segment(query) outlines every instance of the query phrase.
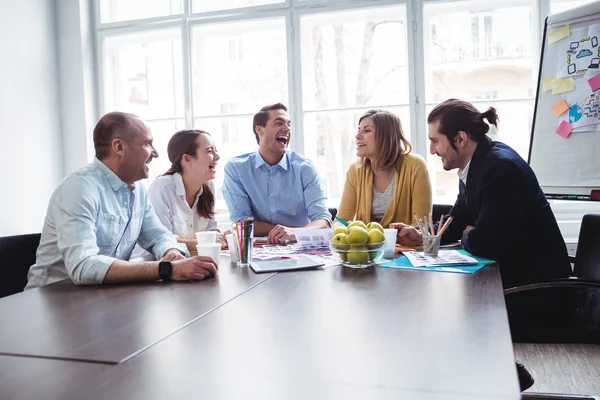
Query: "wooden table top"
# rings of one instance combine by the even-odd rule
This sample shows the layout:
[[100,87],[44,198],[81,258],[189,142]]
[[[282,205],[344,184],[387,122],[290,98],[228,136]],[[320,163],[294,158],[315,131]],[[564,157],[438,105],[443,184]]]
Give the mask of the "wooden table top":
[[[0,386],[8,398],[28,398],[147,399],[179,398],[356,399],[519,399],[519,390],[499,271],[492,265],[472,275],[397,270],[378,268],[365,271],[335,267],[326,270],[280,273],[266,280],[164,339],[135,358],[118,365],[0,356]],[[161,321],[165,309],[154,310],[156,302],[150,302],[145,311]],[[157,322],[147,326],[156,329]]]
[[226,259],[220,266],[219,273],[215,278],[200,282],[155,282],[140,284],[92,286],[76,286],[68,280],[0,299],[0,313],[2,320],[0,327],[0,354],[41,357],[109,363],[120,363],[130,358],[268,278],[274,274],[256,275],[247,268],[241,270]]

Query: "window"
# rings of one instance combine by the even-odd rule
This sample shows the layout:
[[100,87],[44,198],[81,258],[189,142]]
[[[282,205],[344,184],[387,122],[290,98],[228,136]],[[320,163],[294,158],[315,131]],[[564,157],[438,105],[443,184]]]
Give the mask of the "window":
[[[217,143],[221,159],[215,184],[219,190],[223,180],[223,167],[230,157],[256,150],[257,146],[252,130],[252,116],[264,105],[279,102],[289,105],[293,126],[292,147],[314,161],[323,177],[331,206],[338,206],[348,167],[355,159],[355,134],[359,117],[371,108],[387,109],[399,115],[406,135],[417,153],[427,158],[434,187],[434,203],[453,203],[458,187],[456,171],[444,172],[437,157],[428,154],[426,114],[441,101],[453,97],[472,101],[482,112],[490,106],[496,107],[500,116],[499,130],[492,129],[489,135],[513,146],[522,156],[527,157],[537,77],[541,24],[539,8],[555,12],[591,2],[567,0],[400,0],[394,5],[377,0],[234,0],[97,0],[97,23],[101,66],[102,112],[121,110],[136,113],[147,121],[153,132],[160,157],[151,164],[151,179],[169,168],[165,145],[176,130],[196,128],[209,131]],[[220,191],[216,194],[221,216],[226,211]],[[415,20],[415,15],[423,15],[423,20]]]
[[309,14],[300,17],[301,41],[304,154],[315,161],[319,171],[325,171],[323,175],[331,206],[337,206],[344,185],[347,168],[356,160],[355,135],[360,117],[365,111],[375,108],[385,108],[400,116],[406,136],[410,139],[409,96],[408,73],[409,64],[406,34],[406,11],[404,6],[374,8],[345,12]]
[[[476,1],[462,1],[426,3],[424,7],[425,61],[425,93],[427,114],[440,102],[450,98],[459,98],[471,102],[483,112],[490,106],[497,108],[500,119],[499,130],[492,129],[492,136],[512,146],[527,160],[533,108],[537,72],[534,68],[537,61],[537,50],[534,45],[538,38],[532,25],[532,16],[535,12],[535,3],[525,0],[520,4],[505,6],[500,2],[483,3]],[[428,159],[436,201],[453,204],[458,191],[458,179],[456,171],[444,171],[437,156],[429,154]]]
[[224,166],[227,160],[235,156],[257,150],[257,144],[252,128],[252,117],[262,106],[279,102],[289,105],[288,94],[286,32],[284,17],[217,24],[204,24],[192,27],[192,75],[194,127],[211,133],[222,158],[218,165],[217,176],[221,178],[215,180],[217,206],[226,209],[221,190]]
[[100,17],[102,23],[118,22],[118,21],[142,19],[149,18],[181,14],[183,10],[182,0],[99,0]]

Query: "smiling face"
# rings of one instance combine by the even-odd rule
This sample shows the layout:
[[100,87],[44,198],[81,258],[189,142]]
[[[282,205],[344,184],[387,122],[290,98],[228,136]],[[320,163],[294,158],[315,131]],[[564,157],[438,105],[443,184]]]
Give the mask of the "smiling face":
[[270,157],[281,157],[285,154],[291,138],[291,122],[287,112],[281,109],[268,111],[269,117],[264,127],[259,125],[255,127],[257,133],[259,137],[259,150],[261,154],[267,155]]
[[[430,154],[434,154],[440,157],[443,165],[443,168],[448,171],[457,168],[463,168],[465,164],[463,158],[458,149],[455,149],[451,144],[447,136],[439,132],[439,121],[437,121],[432,123],[428,124],[428,135],[430,142]],[[459,133],[456,138],[456,142],[460,142],[461,133]]]
[[195,142],[196,146],[196,155],[194,156],[187,154],[183,154],[181,161],[184,176],[188,176],[198,180],[201,185],[216,177],[216,169],[220,156],[218,155],[215,143],[211,136],[205,133],[201,133],[197,138]]
[[126,176],[125,182],[131,184],[136,181],[149,178],[149,164],[153,158],[158,158],[158,153],[153,146],[153,138],[151,132],[142,121],[136,119],[131,122],[131,135],[129,140],[122,140],[124,153],[123,163],[126,167],[123,175]]
[[369,159],[372,161],[377,149],[377,143],[375,135],[375,126],[373,121],[370,117],[365,117],[360,121],[357,134],[355,135],[357,150],[357,156]]

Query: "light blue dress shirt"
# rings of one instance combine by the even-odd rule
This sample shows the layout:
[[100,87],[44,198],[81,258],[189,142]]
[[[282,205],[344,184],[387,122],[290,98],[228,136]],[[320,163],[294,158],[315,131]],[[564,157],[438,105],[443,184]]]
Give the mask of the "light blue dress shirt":
[[36,257],[36,263],[29,269],[27,289],[44,285],[68,278],[76,284],[101,284],[111,264],[117,259],[128,260],[136,243],[154,254],[157,259],[163,256],[166,251],[172,248],[176,248],[189,255],[184,245],[177,243],[177,238],[162,225],[148,200],[146,187],[138,181],[130,187],[96,157],[92,163],[74,172],[65,178],[54,192],[50,200]]
[[325,192],[317,172],[312,162],[289,150],[277,165],[269,166],[258,152],[250,153],[235,157],[226,164],[223,194],[230,212],[230,220],[238,221],[245,217],[253,217],[259,221],[293,227],[302,227],[315,220],[324,219],[331,223],[331,215],[327,209]]

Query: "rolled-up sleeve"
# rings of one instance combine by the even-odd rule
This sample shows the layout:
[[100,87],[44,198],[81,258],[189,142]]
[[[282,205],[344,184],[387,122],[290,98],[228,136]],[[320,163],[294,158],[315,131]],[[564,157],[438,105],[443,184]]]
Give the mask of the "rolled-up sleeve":
[[140,246],[153,254],[158,260],[165,254],[167,250],[174,248],[180,250],[184,255],[189,256],[190,254],[185,244],[177,242],[177,236],[168,230],[161,222],[150,203],[147,203],[145,209],[141,229],[138,240]]
[[327,198],[320,178],[316,170],[311,162],[307,161],[301,168],[301,181],[303,186],[304,200],[309,218],[311,222],[320,219],[327,220],[331,226],[332,218],[328,210],[327,203]]
[[250,198],[244,188],[239,178],[239,175],[234,164],[232,162],[228,162],[225,167],[224,171],[225,175],[222,192],[230,214],[230,221],[238,221],[244,218],[253,216],[252,211]]
[[54,212],[54,218],[57,228],[57,247],[62,257],[69,276],[76,285],[101,284],[104,279],[109,268],[116,259],[105,255],[99,255],[99,248],[97,244],[96,229],[98,210],[98,202],[99,196],[90,195],[98,190],[87,179],[81,176],[74,176],[64,182],[56,200],[57,206]]

